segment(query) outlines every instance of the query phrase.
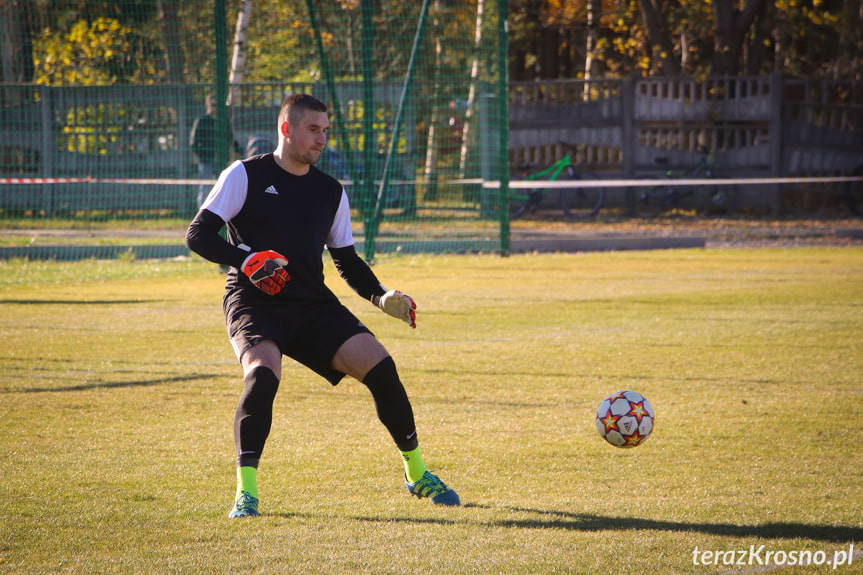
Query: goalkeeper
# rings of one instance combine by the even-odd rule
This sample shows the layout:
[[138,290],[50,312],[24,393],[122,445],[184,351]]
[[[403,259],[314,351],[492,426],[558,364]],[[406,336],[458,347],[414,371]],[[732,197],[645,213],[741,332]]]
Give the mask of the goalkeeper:
[[[375,336],[337,298],[324,283],[322,253],[326,245],[342,278],[360,295],[384,311],[414,327],[416,306],[410,296],[384,288],[355,250],[347,197],[340,183],[314,166],[324,150],[329,123],[326,104],[308,95],[296,94],[284,98],[278,118],[278,142],[276,151],[234,162],[222,173],[187,230],[186,243],[191,250],[213,262],[230,266],[223,303],[229,337],[244,372],[244,386],[235,415],[234,432],[237,455],[237,491],[230,517],[258,516],[257,468],[271,427],[274,398],[280,383],[282,354],[303,364],[336,385],[346,374],[364,383],[371,392],[378,415],[400,451],[405,469],[405,485],[410,493],[441,505],[460,505],[459,496],[425,468],[420,451],[411,405],[392,358]],[[219,232],[227,224],[227,241]]]

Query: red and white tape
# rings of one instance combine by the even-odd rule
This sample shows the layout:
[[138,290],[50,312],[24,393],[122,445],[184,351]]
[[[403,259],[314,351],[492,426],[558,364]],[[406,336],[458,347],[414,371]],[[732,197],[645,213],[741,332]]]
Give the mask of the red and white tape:
[[0,184],[63,184],[80,183],[113,184],[152,185],[210,185],[214,184],[216,180],[204,179],[134,179],[112,178],[75,177],[73,178],[0,178]]
[[[544,180],[510,180],[509,188],[547,188],[600,187],[605,188],[628,187],[647,187],[660,185],[673,186],[790,184],[797,183],[839,183],[851,181],[863,181],[863,176],[837,176],[835,177],[781,177],[759,178],[722,178],[708,179],[704,178],[684,179],[629,179],[563,180],[550,181]],[[9,184],[36,184],[45,185],[83,183],[100,184],[153,185],[213,185],[217,180],[203,179],[136,179],[79,177],[77,178],[0,178],[0,185]],[[500,181],[487,181],[479,179],[448,180],[448,184],[480,185],[488,189],[500,188]],[[344,185],[349,186],[354,182],[344,181]],[[409,182],[391,182],[391,184],[403,184]]]

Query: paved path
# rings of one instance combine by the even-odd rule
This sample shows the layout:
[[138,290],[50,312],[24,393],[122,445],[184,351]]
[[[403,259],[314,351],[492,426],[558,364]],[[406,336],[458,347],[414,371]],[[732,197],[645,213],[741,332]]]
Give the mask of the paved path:
[[[704,220],[706,221],[632,222],[610,223],[596,222],[573,224],[569,222],[521,223],[511,229],[510,253],[572,252],[703,248],[708,249],[739,248],[788,248],[814,246],[840,246],[863,247],[863,220],[809,221],[784,221]],[[31,241],[28,245],[0,247],[0,259],[17,258],[71,260],[90,258],[109,259],[130,251],[138,258],[169,258],[187,256],[189,252],[183,244],[183,230],[0,230],[2,236],[30,237]],[[394,251],[413,252],[428,251],[428,244],[421,241],[403,242],[380,237],[379,252]],[[440,238],[434,240],[434,252],[461,251],[470,241]],[[473,243],[482,251],[494,252],[499,249],[499,241],[493,234],[488,239]],[[362,242],[358,240],[358,251],[362,252]]]

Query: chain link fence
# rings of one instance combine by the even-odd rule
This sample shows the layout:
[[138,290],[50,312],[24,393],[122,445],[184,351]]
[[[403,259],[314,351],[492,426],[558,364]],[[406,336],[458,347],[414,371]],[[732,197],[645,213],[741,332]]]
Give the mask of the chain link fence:
[[[222,169],[232,161],[275,149],[278,110],[285,95],[305,91],[328,103],[331,119],[330,140],[318,166],[342,180],[351,200],[358,246],[369,260],[386,251],[507,251],[507,209],[501,209],[501,186],[484,186],[483,182],[507,180],[506,0],[475,0],[456,4],[440,0],[400,3],[365,0],[328,0],[278,4],[230,0],[175,2],[163,0],[80,1],[18,0],[4,3],[0,36],[3,75],[0,92],[0,230],[4,231],[0,246],[30,257],[58,256],[45,242],[71,244],[113,243],[127,251],[130,237],[145,246],[181,245],[185,226]],[[32,245],[33,229],[41,239]]]

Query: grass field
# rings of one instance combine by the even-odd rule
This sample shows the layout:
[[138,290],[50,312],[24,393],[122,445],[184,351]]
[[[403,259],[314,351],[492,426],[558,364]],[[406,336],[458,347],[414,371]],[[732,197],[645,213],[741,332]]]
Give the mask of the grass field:
[[[335,388],[286,360],[274,424],[260,472],[261,519],[228,521],[234,490],[233,415],[241,385],[240,372],[226,338],[221,310],[222,279],[214,265],[199,261],[0,262],[0,446],[3,468],[0,508],[0,573],[426,573],[445,574],[525,573],[761,573],[863,573],[863,249],[816,248],[789,250],[701,250],[510,256],[389,256],[374,268],[385,284],[413,294],[419,305],[417,331],[387,317],[349,292],[328,263],[330,285],[391,350],[412,399],[427,463],[462,496],[463,507],[443,510],[408,496],[401,481],[401,463],[363,385],[349,380]],[[634,450],[612,448],[594,430],[594,411],[603,396],[621,389],[635,389],[650,399],[658,415],[652,438]],[[822,566],[788,566],[806,556]]]

